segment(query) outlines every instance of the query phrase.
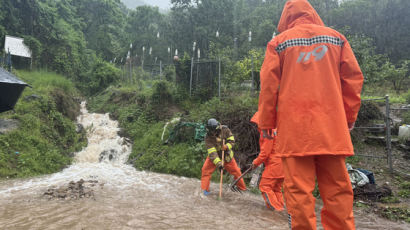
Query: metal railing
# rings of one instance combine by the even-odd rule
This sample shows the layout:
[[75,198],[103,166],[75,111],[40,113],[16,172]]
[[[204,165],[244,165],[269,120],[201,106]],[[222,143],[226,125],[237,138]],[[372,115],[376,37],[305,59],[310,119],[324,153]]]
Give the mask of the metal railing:
[[[401,108],[399,109],[395,108],[391,108],[390,98],[388,94],[384,97],[368,99],[363,99],[362,102],[368,101],[383,102],[385,107],[384,116],[384,124],[371,125],[361,126],[355,127],[355,129],[362,130],[375,133],[383,133],[383,136],[379,136],[373,137],[379,141],[383,141],[385,144],[385,155],[381,156],[380,155],[358,154],[354,154],[361,157],[376,159],[374,160],[386,159],[388,168],[391,173],[397,173],[403,176],[410,177],[410,167],[405,167],[406,163],[402,161],[399,154],[393,152],[399,152],[397,151],[393,151],[392,146],[392,134],[393,120],[391,115],[392,111],[403,110],[409,110],[409,108]],[[401,167],[398,165],[403,163],[404,167]]]

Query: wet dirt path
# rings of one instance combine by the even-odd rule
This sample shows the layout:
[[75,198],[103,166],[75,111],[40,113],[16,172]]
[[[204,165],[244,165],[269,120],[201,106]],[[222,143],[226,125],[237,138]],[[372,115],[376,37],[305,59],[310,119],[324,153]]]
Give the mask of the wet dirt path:
[[[108,114],[95,114],[89,113],[82,104],[82,115],[77,119],[88,131],[89,146],[77,154],[75,163],[61,172],[46,176],[21,180],[9,180],[0,182],[0,229],[168,229],[288,229],[287,216],[286,212],[273,212],[266,209],[262,198],[258,195],[247,193],[241,195],[228,191],[225,187],[223,200],[218,201],[217,196],[219,187],[216,183],[211,185],[212,194],[205,198],[201,193],[199,180],[136,170],[125,163],[132,147],[122,138],[117,135],[118,127],[117,122],[110,120]],[[50,188],[56,188],[67,185],[71,181],[99,181],[92,188],[94,196],[90,198],[72,199],[51,199],[42,195]],[[399,230],[410,229],[410,225],[406,224],[387,221],[376,216],[356,210],[355,213],[357,229],[388,229]],[[320,210],[319,204],[316,210]]]

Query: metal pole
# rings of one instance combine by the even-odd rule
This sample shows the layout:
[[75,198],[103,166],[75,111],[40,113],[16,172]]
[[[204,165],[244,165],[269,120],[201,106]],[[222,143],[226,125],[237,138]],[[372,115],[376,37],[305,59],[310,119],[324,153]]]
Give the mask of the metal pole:
[[145,47],[143,47],[143,51],[142,62],[142,70],[144,70],[144,66],[145,54]]
[[160,80],[162,80],[162,60],[160,60]]
[[197,67],[196,82],[196,87],[198,87],[199,72],[200,55],[200,48],[198,48],[197,51],[198,52],[197,55],[198,53],[197,59],[198,57],[197,62]]
[[252,64],[251,75],[252,78],[251,83],[252,91],[254,91],[254,61],[253,54],[251,54],[251,66]]
[[388,159],[389,169],[392,174],[393,172],[392,158],[391,141],[391,136],[390,117],[390,108],[389,99],[389,95],[386,95],[386,134],[386,142]]
[[[125,81],[124,71],[124,67],[125,66],[121,65],[121,69],[122,75],[121,73],[122,77],[122,81]],[[121,64],[122,64],[122,63],[121,62]]]
[[192,96],[192,85],[193,71],[193,67],[194,57],[192,57],[191,60],[191,65],[190,80],[190,96]]
[[132,83],[132,58],[130,55],[130,65],[129,63],[130,67],[129,65],[130,69],[130,83]]
[[218,78],[218,95],[220,99],[221,96],[221,59],[219,56],[219,63]]

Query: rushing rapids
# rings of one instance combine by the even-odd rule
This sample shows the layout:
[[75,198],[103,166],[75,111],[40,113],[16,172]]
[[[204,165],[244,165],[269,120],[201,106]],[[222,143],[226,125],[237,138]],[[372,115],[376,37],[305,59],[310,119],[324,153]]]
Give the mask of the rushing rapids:
[[[288,229],[287,216],[286,212],[274,212],[267,210],[261,197],[250,193],[240,194],[233,193],[225,189],[223,200],[217,200],[218,187],[215,183],[211,185],[212,195],[205,197],[201,194],[199,180],[136,170],[131,166],[125,163],[131,151],[131,146],[127,140],[117,135],[118,129],[118,122],[109,119],[108,114],[98,114],[88,113],[85,106],[82,102],[82,114],[77,121],[87,129],[88,141],[88,146],[76,154],[74,164],[60,172],[51,175],[21,180],[9,180],[0,182],[0,229]],[[82,199],[51,199],[43,194],[58,188],[82,180],[97,183],[92,189],[93,195]],[[410,229],[408,224],[391,222],[380,218],[372,214],[355,211],[357,229]],[[320,218],[319,210],[321,206],[317,205],[318,223]]]

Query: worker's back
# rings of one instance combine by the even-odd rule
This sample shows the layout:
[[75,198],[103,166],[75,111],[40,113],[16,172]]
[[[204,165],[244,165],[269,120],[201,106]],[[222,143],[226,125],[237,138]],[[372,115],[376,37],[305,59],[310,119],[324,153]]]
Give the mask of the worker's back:
[[[273,117],[262,111],[261,128],[278,128],[277,146],[276,151],[284,156],[297,156],[331,154],[354,155],[347,124],[350,120],[354,121],[360,105],[360,91],[363,77],[357,62],[345,37],[335,30],[324,26],[320,18],[312,7],[304,1],[295,1],[294,4],[284,10],[278,28],[281,33],[268,44],[267,53],[261,72],[261,79],[263,83],[261,90],[260,103],[261,110],[270,111],[277,107],[277,116]],[[276,106],[263,101],[272,101],[272,94],[275,90],[279,92]],[[347,80],[357,83],[352,89],[352,84],[345,84]],[[270,87],[280,84],[279,89],[273,89]]]

